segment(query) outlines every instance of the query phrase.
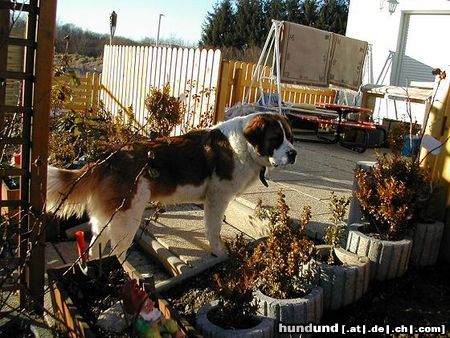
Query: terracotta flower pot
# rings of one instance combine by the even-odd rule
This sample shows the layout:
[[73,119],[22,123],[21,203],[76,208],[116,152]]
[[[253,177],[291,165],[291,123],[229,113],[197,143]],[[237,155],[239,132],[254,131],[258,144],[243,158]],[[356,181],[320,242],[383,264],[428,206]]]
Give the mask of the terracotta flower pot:
[[323,289],[320,287],[315,287],[306,295],[300,298],[288,299],[278,299],[270,297],[257,290],[255,293],[255,297],[259,302],[259,314],[285,323],[305,324],[312,323],[319,323],[323,313]]
[[380,281],[394,278],[402,276],[407,270],[412,247],[412,241],[408,239],[393,241],[381,240],[364,234],[361,230],[366,225],[355,223],[350,226],[350,231],[348,236],[346,249],[351,252],[359,255],[368,257],[371,262],[370,272],[371,278]]
[[437,221],[430,223],[418,223],[414,232],[413,239],[413,243],[410,261],[411,264],[418,267],[434,265],[438,259],[444,228],[444,223]]
[[[368,257],[361,256],[340,248],[335,248],[334,251],[336,265],[332,265],[325,263],[319,264],[320,278],[320,285],[323,289],[323,305],[325,310],[335,310],[357,301],[367,292],[370,278],[370,262]],[[329,256],[331,245],[317,245],[318,254],[325,258]]]
[[266,338],[272,337],[274,328],[274,322],[272,319],[258,316],[259,324],[254,327],[246,329],[225,329],[212,323],[208,318],[207,313],[219,305],[217,300],[203,306],[198,312],[196,318],[196,324],[197,328],[205,337],[214,338],[227,338],[231,337],[240,338]]

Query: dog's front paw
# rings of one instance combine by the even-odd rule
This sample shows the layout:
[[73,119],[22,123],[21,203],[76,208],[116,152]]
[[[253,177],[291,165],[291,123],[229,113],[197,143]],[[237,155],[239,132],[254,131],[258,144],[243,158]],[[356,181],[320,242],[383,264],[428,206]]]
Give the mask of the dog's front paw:
[[226,247],[222,241],[220,241],[215,244],[216,245],[211,245],[211,250],[213,255],[218,257],[228,255],[228,251]]

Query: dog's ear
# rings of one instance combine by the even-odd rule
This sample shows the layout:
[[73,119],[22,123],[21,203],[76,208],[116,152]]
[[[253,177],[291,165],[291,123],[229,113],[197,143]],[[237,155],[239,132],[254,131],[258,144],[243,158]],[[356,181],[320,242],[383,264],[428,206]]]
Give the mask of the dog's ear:
[[264,147],[264,137],[267,126],[267,121],[260,115],[258,115],[249,121],[249,122],[245,128],[243,133],[248,142],[254,146],[258,153],[262,154]]
[[287,117],[287,116],[280,115],[281,121],[285,134],[286,138],[292,143],[294,142],[294,139],[292,131],[292,126],[290,121]]

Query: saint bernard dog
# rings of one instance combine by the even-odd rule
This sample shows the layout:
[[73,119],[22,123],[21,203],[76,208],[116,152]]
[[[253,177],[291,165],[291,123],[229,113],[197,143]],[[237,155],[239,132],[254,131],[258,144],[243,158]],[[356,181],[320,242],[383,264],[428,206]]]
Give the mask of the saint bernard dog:
[[218,124],[208,129],[195,130],[181,136],[138,142],[113,153],[103,161],[96,165],[90,164],[79,170],[67,170],[49,167],[48,172],[47,197],[47,210],[63,217],[74,215],[80,216],[87,210],[92,225],[91,256],[98,257],[98,242],[103,249],[110,239],[113,253],[123,259],[140,225],[143,212],[149,201],[159,201],[165,204],[184,203],[203,203],[205,231],[213,254],[221,255],[227,252],[220,236],[221,225],[224,213],[230,201],[236,196],[245,191],[250,184],[259,178],[265,186],[264,172],[267,167],[283,166],[294,163],[297,154],[292,143],[292,132],[288,120],[279,114],[258,112],[245,116],[240,116]]

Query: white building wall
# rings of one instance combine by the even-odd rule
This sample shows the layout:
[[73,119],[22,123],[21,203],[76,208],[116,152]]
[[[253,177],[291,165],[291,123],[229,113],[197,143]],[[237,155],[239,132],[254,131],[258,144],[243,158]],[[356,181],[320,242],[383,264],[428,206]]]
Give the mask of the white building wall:
[[[412,13],[421,13],[426,14],[441,13],[450,14],[450,1],[444,0],[400,0],[395,12],[391,15],[388,10],[389,4],[387,0],[384,1],[384,8],[380,10],[380,0],[350,0],[349,14],[347,26],[346,35],[350,37],[367,41],[371,46],[372,71],[370,75],[368,66],[363,77],[363,84],[370,83],[376,83],[385,64],[390,52],[398,52],[401,34],[405,14]],[[395,109],[393,103],[383,100],[379,100],[373,117],[378,118],[388,117],[395,118]],[[394,85],[395,77],[392,71],[396,66],[396,60],[394,56],[393,62],[388,63],[389,68],[385,75],[380,79],[379,84]],[[413,105],[413,111],[416,120],[420,123],[423,119],[423,113],[424,109],[423,105]],[[447,50],[449,45],[448,38],[450,32],[446,31],[437,31],[436,36],[442,36],[443,50]],[[401,118],[402,112],[406,111],[405,103],[398,101],[397,106],[398,118]],[[447,73],[450,73],[450,69],[447,69]]]

